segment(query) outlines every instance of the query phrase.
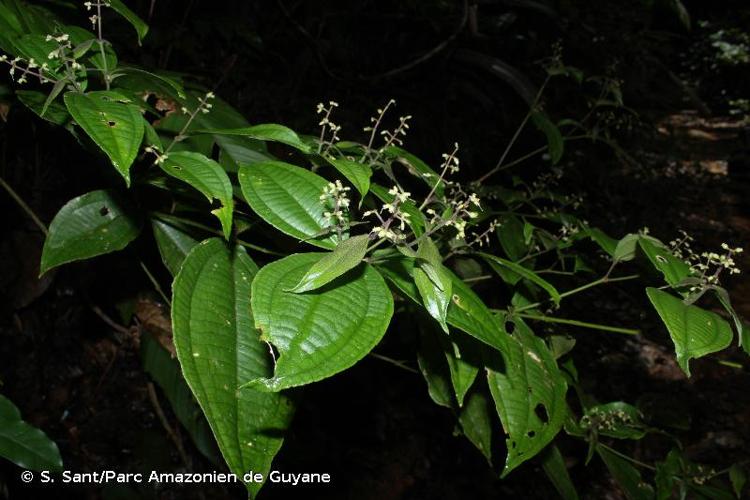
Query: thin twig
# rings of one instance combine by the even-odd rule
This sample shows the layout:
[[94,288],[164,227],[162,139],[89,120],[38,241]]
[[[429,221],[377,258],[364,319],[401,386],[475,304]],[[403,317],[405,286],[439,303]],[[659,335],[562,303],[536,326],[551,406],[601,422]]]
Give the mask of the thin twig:
[[407,365],[400,361],[378,354],[374,352],[370,352],[369,355],[374,358],[388,363],[398,367],[404,370],[414,373],[419,374],[419,371]]
[[49,234],[48,230],[45,224],[40,220],[29,206],[12,188],[1,176],[0,179],[0,184],[32,220],[46,236]]
[[167,296],[162,289],[160,285],[154,276],[149,270],[143,261],[139,261],[140,265],[147,276],[156,290],[165,302],[165,303],[171,307],[171,302]]
[[160,422],[172,441],[173,441],[183,463],[189,468],[191,467],[191,462],[186,453],[181,440],[169,423],[158,400],[155,388],[152,382],[148,382],[147,387],[149,399]]

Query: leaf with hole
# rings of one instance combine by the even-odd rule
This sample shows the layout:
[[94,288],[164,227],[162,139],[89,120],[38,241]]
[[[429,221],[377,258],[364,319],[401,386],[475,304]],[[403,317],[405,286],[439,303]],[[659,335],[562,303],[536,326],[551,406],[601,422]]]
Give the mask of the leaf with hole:
[[638,241],[639,246],[654,267],[662,273],[666,282],[671,286],[675,286],[681,282],[690,275],[690,267],[688,264],[674,256],[671,251],[657,240],[641,237]]
[[0,456],[25,469],[58,471],[62,469],[63,463],[57,445],[40,430],[23,421],[18,408],[8,399],[0,394]]
[[167,159],[160,164],[163,171],[169,175],[185,182],[201,192],[209,201],[218,200],[222,206],[211,211],[219,220],[222,226],[224,236],[228,240],[231,233],[233,210],[233,191],[230,179],[222,167],[215,161],[199,153],[184,151],[170,152]]
[[536,337],[523,321],[515,320],[515,329],[509,338],[508,345],[503,357],[504,365],[495,367],[491,361],[488,365],[488,384],[505,432],[508,453],[503,473],[503,477],[524,462],[532,458],[551,442],[561,429],[568,412],[566,398],[567,384],[551,353],[542,339]]
[[350,367],[370,352],[384,335],[393,313],[393,301],[391,293],[378,272],[370,265],[362,264],[355,270],[312,292],[300,294],[285,291],[295,286],[310,269],[324,254],[316,253],[294,254],[265,266],[252,283],[252,305],[256,326],[262,333],[262,339],[274,345],[279,353],[273,378],[247,379],[251,386],[275,391],[311,383],[329,377]]
[[270,161],[242,166],[238,176],[243,195],[252,209],[263,219],[280,231],[293,237],[323,248],[332,249],[336,247],[336,237],[332,235],[327,236],[323,235],[331,223],[323,215],[325,208],[320,198],[324,188],[328,183],[325,179],[303,168],[277,161]]
[[358,235],[343,241],[337,245],[333,252],[326,254],[310,268],[295,286],[287,291],[295,293],[301,293],[317,289],[329,283],[361,263],[366,253],[369,241],[369,235]]
[[131,103],[129,99],[115,92],[109,91],[98,91],[85,94],[74,92],[69,92],[64,95],[64,101],[68,110],[76,122],[107,155],[111,159],[113,165],[124,178],[128,187],[130,183],[129,169],[136,157],[144,135],[144,120],[137,106]]
[[40,275],[53,268],[62,264],[85,259],[123,249],[138,236],[140,229],[140,217],[135,209],[113,192],[109,191],[94,191],[73,199],[60,209],[50,225],[43,249],[40,267]]
[[[276,454],[281,447],[284,433],[290,422],[293,411],[291,402],[283,394],[259,392],[251,388],[238,389],[246,380],[270,376],[274,367],[267,345],[260,340],[259,333],[254,327],[251,306],[251,284],[258,268],[241,247],[231,249],[220,238],[212,238],[195,246],[187,256],[173,284],[172,318],[176,351],[185,378],[203,411],[230,470],[239,476],[251,470],[266,475]],[[257,483],[246,483],[253,496],[261,486]]]
[[654,288],[647,288],[647,295],[667,328],[675,346],[677,362],[684,372],[690,377],[689,360],[722,350],[729,346],[733,336],[730,325],[722,318],[716,314],[693,305],[688,305],[679,299],[668,293]]

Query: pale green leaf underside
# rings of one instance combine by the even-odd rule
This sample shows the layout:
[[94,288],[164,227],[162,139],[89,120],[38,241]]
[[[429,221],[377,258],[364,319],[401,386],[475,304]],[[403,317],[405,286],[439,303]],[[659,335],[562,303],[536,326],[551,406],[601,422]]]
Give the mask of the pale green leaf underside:
[[512,470],[541,451],[557,434],[561,428],[567,414],[566,395],[567,385],[555,361],[543,340],[535,336],[531,330],[521,321],[517,319],[515,331],[509,338],[507,352],[504,356],[504,367],[496,369],[491,364],[488,368],[488,384],[507,437],[506,441],[508,452],[503,475],[507,475]]
[[123,200],[110,191],[93,191],[71,200],[58,212],[49,227],[49,233],[45,241],[40,266],[40,275],[52,268],[68,262],[85,259],[123,249],[129,243],[138,236],[140,229],[139,219],[132,208]]
[[364,264],[316,291],[300,294],[283,291],[296,285],[304,275],[321,257],[320,253],[294,254],[265,266],[258,274],[252,285],[252,304],[256,326],[262,333],[262,338],[275,346],[279,353],[273,378],[256,380],[249,377],[246,381],[273,391],[311,383],[328,377],[349,368],[373,349],[384,335],[393,312],[393,301],[391,293],[379,273],[369,265]]
[[64,100],[67,108],[76,122],[107,155],[111,159],[113,165],[123,177],[128,185],[130,184],[129,170],[138,152],[144,133],[144,121],[138,107],[130,103],[129,99],[115,92],[109,91],[98,91],[85,94],[74,92],[65,93]]
[[731,342],[733,336],[730,325],[722,318],[716,314],[693,305],[687,305],[677,298],[666,292],[653,288],[647,288],[647,295],[667,328],[675,346],[677,362],[685,373],[690,377],[689,360],[693,358],[698,358],[725,349]]
[[186,152],[171,152],[161,166],[162,170],[168,174],[187,183],[203,194],[209,201],[218,200],[222,206],[212,211],[221,223],[224,236],[228,239],[231,232],[233,208],[233,192],[231,182],[226,172],[217,162],[199,153],[184,151]]
[[[231,471],[239,475],[251,470],[265,475],[270,468],[272,459],[281,447],[284,432],[290,422],[293,410],[290,401],[283,395],[276,393],[263,393],[250,388],[238,389],[246,380],[269,376],[272,371],[272,364],[267,345],[260,341],[258,332],[254,329],[250,303],[251,283],[257,271],[256,266],[241,247],[231,250],[217,237],[196,245],[187,256],[174,282],[172,317],[175,347],[186,380],[204,412],[222,453]],[[253,483],[247,486],[254,493],[261,486]]]
[[51,470],[56,471],[61,469],[63,464],[57,445],[40,430],[23,421],[17,407],[8,399],[0,394],[0,457],[4,458],[25,469],[38,470]]
[[358,265],[365,256],[369,241],[369,235],[359,235],[345,240],[338,244],[334,251],[328,254],[324,254],[322,258],[311,267],[294,287],[288,291],[299,293],[310,291],[322,287]]
[[270,161],[242,166],[239,171],[239,180],[243,194],[249,205],[260,217],[280,231],[293,237],[323,248],[332,249],[337,245],[334,236],[320,237],[329,225],[323,214],[325,210],[320,198],[324,188],[328,183],[325,179],[303,168],[277,161]]

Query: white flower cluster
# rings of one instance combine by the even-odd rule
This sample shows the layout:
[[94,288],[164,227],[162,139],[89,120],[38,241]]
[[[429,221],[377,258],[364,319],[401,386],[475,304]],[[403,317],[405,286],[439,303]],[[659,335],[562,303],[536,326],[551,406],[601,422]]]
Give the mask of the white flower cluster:
[[95,30],[101,23],[101,7],[110,7],[110,3],[106,0],[99,0],[94,2],[90,1],[84,2],[84,5],[89,12],[94,6],[97,10],[97,13],[89,17],[90,22]]
[[208,114],[214,105],[209,101],[214,98],[215,98],[215,94],[209,90],[203,97],[199,99],[199,104],[197,108],[193,111],[184,106],[180,108],[184,114],[193,116],[193,117],[199,113]]
[[[403,232],[410,221],[410,215],[402,210],[402,205],[409,200],[411,193],[405,191],[398,186],[394,185],[388,192],[393,198],[391,202],[383,204],[381,208],[377,210],[370,210],[363,213],[363,217],[369,217],[374,215],[379,220],[379,225],[372,228],[370,233],[379,238],[384,238],[393,242],[398,243],[405,240],[406,236]],[[393,228],[394,224],[397,224],[397,228]]]
[[385,150],[394,145],[403,146],[403,141],[402,137],[405,136],[409,127],[409,120],[413,117],[410,115],[405,116],[399,117],[399,125],[393,130],[384,130],[380,131],[380,135],[385,139],[384,145],[379,149],[378,153],[383,153]]
[[345,226],[348,222],[350,200],[347,193],[351,188],[343,185],[339,179],[334,182],[330,182],[324,187],[323,192],[320,196],[320,200],[327,209],[323,214],[324,217],[330,225],[339,226]]
[[701,284],[692,286],[690,292],[697,292],[709,285],[719,285],[719,277],[722,272],[727,272],[731,275],[739,274],[741,270],[737,267],[734,257],[744,251],[742,247],[732,247],[726,243],[721,244],[722,252],[705,252],[697,253],[691,247],[692,237],[684,231],[680,230],[681,237],[669,242],[670,249],[676,257],[689,263],[691,267],[691,274],[701,280]]
[[[51,80],[45,74],[49,69],[47,62],[40,65],[33,57],[28,60],[19,57],[9,59],[7,55],[0,55],[0,62],[10,65],[9,73],[12,78],[19,84],[27,83],[29,75],[35,77],[42,83],[46,83]],[[16,72],[20,75],[16,79]]]

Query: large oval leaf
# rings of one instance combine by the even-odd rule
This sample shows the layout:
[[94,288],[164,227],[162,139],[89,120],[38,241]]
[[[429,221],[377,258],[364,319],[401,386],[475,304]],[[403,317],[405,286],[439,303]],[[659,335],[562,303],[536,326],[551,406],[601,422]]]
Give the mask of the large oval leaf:
[[264,220],[282,232],[320,247],[331,249],[335,247],[336,241],[333,236],[322,236],[330,224],[323,215],[325,210],[320,198],[324,188],[328,183],[325,179],[303,168],[277,161],[270,161],[240,167],[239,180],[243,194],[251,208]]
[[52,441],[40,430],[23,421],[17,407],[8,399],[0,395],[0,457],[4,457],[22,468],[36,470],[60,470],[63,464],[57,445]]
[[504,366],[497,367],[491,362],[488,366],[488,383],[506,435],[507,455],[503,475],[507,475],[512,470],[541,451],[559,433],[567,414],[566,394],[567,385],[552,355],[543,340],[535,336],[522,320],[516,320],[514,332],[509,338],[507,351],[504,355]]
[[[186,380],[203,410],[231,471],[239,475],[251,470],[266,475],[273,458],[282,445],[282,436],[290,421],[293,411],[290,401],[283,395],[276,393],[263,393],[250,388],[238,389],[247,380],[269,376],[272,371],[272,362],[267,345],[260,341],[258,333],[254,328],[250,303],[251,283],[258,268],[240,246],[232,251],[218,237],[200,243],[191,250],[174,282],[172,315],[175,348]],[[261,487],[258,483],[248,483],[248,488],[252,493]]]
[[170,153],[165,161],[161,164],[161,168],[168,174],[189,184],[206,196],[209,201],[218,200],[222,206],[212,211],[221,223],[224,235],[228,239],[231,231],[233,207],[233,194],[231,182],[227,174],[217,162],[199,153],[183,151]]
[[64,99],[67,109],[75,120],[100,148],[107,154],[114,166],[123,177],[128,185],[130,184],[129,170],[136,156],[142,141],[144,133],[144,121],[138,107],[130,102],[128,98],[118,93],[110,91],[98,91],[85,94],[74,92],[65,93]]
[[320,253],[293,254],[266,266],[258,274],[252,285],[252,304],[257,328],[262,331],[262,338],[273,344],[280,353],[273,378],[256,380],[253,385],[276,391],[317,381],[349,368],[366,355],[380,341],[386,330],[393,312],[393,301],[391,293],[379,273],[369,265],[362,265],[324,287],[313,292],[299,294],[283,291],[294,287],[311,267],[322,258]]
[[130,242],[138,236],[140,229],[139,217],[133,208],[113,192],[100,190],[91,192],[73,199],[63,206],[50,224],[49,233],[45,241],[40,266],[40,275],[52,268],[68,262],[85,259],[123,249]]
[[733,337],[730,325],[722,318],[716,314],[693,305],[687,305],[679,299],[666,292],[653,288],[647,288],[647,294],[665,325],[675,346],[677,362],[684,372],[690,377],[689,360],[719,351],[729,346]]

